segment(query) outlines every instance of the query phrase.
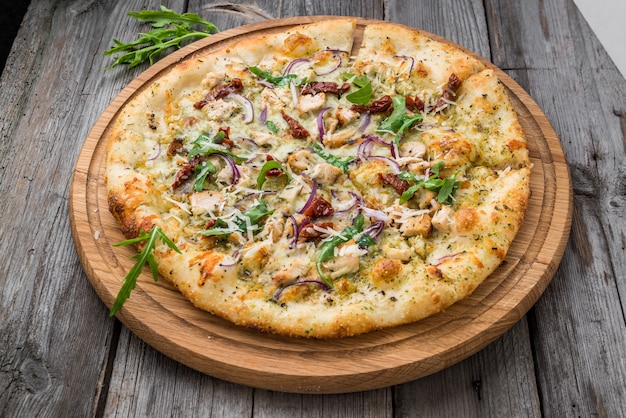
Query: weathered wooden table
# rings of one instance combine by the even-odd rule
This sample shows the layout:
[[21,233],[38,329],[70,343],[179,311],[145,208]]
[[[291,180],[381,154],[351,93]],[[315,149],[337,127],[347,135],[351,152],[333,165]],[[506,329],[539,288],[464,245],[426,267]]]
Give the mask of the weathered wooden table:
[[148,346],[115,319],[108,319],[107,310],[89,283],[78,260],[70,229],[68,196],[73,169],[85,137],[106,106],[125,85],[147,67],[101,71],[112,61],[102,56],[114,37],[129,40],[143,28],[126,17],[127,11],[158,7],[159,1],[102,2],[37,0],[31,3],[3,73],[0,86],[0,360],[0,416],[357,416],[551,416],[626,416],[626,256],[626,83],[570,0],[503,1],[358,1],[226,2],[170,1],[165,4],[174,10],[195,12],[215,23],[222,30],[267,19],[303,15],[350,15],[398,22],[443,36],[489,59],[519,83],[543,109],[561,139],[572,175],[574,198],[572,231],[563,259],[548,289],[525,317],[491,345],[467,359],[433,375],[393,387],[338,395],[301,395],[254,389],[213,378],[181,365]]

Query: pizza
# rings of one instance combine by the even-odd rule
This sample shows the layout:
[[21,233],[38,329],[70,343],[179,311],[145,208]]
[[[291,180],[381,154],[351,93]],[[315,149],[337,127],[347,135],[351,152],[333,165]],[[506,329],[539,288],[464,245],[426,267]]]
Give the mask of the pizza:
[[459,48],[433,39],[417,30],[390,23],[373,23],[357,28],[355,19],[340,17],[244,38],[215,50],[199,51],[169,67],[125,103],[108,127],[105,179],[109,208],[127,238],[141,237],[157,225],[170,242],[156,240],[153,253],[159,273],[198,308],[243,327],[294,337],[331,338],[352,336],[418,321],[441,311],[472,293],[503,261],[522,223],[529,198],[531,168],[525,137],[506,90],[488,64]]

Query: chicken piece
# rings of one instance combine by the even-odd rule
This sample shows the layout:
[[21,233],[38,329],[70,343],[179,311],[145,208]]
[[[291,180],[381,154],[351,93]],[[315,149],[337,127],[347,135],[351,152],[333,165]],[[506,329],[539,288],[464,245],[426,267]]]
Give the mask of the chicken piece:
[[376,285],[380,285],[391,282],[394,278],[398,276],[402,269],[402,264],[399,260],[391,259],[381,259],[375,265],[371,272],[372,280]]
[[335,110],[334,116],[338,121],[341,126],[344,126],[360,117],[360,114],[348,108],[340,106]]
[[311,178],[315,179],[319,184],[326,185],[330,185],[334,184],[337,179],[343,174],[343,170],[330,164],[326,163],[318,163],[313,169],[311,173]]
[[265,132],[257,131],[253,131],[250,135],[251,139],[258,145],[262,147],[266,145],[270,145],[271,144],[276,143],[276,138],[273,134]]
[[407,244],[403,240],[399,240],[393,244],[395,246],[391,246],[389,241],[382,245],[382,251],[385,257],[402,261],[409,261],[411,256],[411,250]]
[[400,146],[400,153],[402,157],[412,157],[423,158],[426,152],[426,146],[422,142],[416,141],[412,141],[410,142],[403,142]]
[[303,114],[311,111],[318,110],[322,108],[326,102],[326,94],[321,92],[314,95],[300,95],[298,102],[298,110],[300,114]]
[[224,80],[225,76],[223,73],[210,72],[209,71],[203,79],[201,83],[204,86],[208,89],[212,89],[219,84]]
[[426,237],[430,235],[432,229],[432,225],[431,218],[428,214],[423,214],[423,215],[412,218],[405,222],[400,228],[400,230],[403,236],[408,237],[419,235]]
[[218,122],[222,122],[230,119],[230,118],[235,111],[239,109],[239,103],[232,101],[216,100],[218,101],[212,101],[206,104],[202,109],[206,116],[210,120],[214,120]]
[[451,207],[446,205],[442,205],[432,218],[432,225],[434,228],[443,232],[451,232],[454,222],[454,211]]
[[204,212],[208,212],[212,214],[218,214],[221,210],[222,204],[224,200],[223,196],[220,192],[207,190],[206,191],[198,192],[191,194],[190,198],[191,208],[194,213]]
[[332,148],[336,148],[340,147],[353,140],[358,136],[357,127],[351,127],[335,132],[328,132],[324,135],[323,142],[325,147]]
[[285,266],[278,270],[272,277],[272,282],[278,285],[289,284],[293,283],[300,277],[306,275],[311,268],[311,264],[308,260],[301,258],[291,259]]
[[312,153],[309,150],[303,149],[292,153],[288,156],[287,163],[292,170],[297,174],[299,174],[307,169],[314,164],[314,161]]
[[345,255],[341,256],[338,256],[327,261],[323,265],[326,274],[330,279],[334,279],[351,273],[357,272],[359,269],[359,257],[354,255]]

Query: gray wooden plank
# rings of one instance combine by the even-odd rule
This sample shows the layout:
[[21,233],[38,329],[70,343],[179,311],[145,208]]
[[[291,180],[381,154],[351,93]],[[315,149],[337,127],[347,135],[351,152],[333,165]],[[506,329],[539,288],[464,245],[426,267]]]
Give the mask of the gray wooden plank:
[[0,416],[61,416],[70,411],[77,415],[88,416],[96,407],[95,393],[100,381],[112,336],[113,321],[106,320],[106,311],[82,272],[71,238],[68,213],[69,185],[74,163],[94,116],[83,110],[90,107],[96,112],[104,107],[104,98],[87,106],[89,94],[95,87],[92,57],[97,49],[102,29],[98,24],[106,20],[110,9],[87,2],[60,5],[53,1],[38,1],[31,4],[2,76],[0,92],[0,129],[3,140],[0,150],[0,192],[12,198],[0,200],[0,222],[3,238],[0,242],[1,287],[0,314],[4,340],[0,348]]
[[537,367],[542,407],[545,416],[623,416],[626,397],[624,351],[626,344],[626,331],[624,315],[626,260],[624,256],[626,229],[625,195],[626,161],[624,157],[626,93],[626,82],[612,63],[572,2],[559,0],[517,3],[488,1],[491,36],[496,64],[506,69],[525,88],[544,110],[561,139],[572,174],[574,197],[574,213],[571,237],[562,262],[552,283],[534,309],[534,320],[531,324]]
[[520,344],[520,340],[528,341],[528,329],[526,321],[522,320],[495,342],[466,360],[432,375],[395,388],[395,414],[399,417],[501,417],[505,416],[526,417],[540,417],[540,410],[533,367],[532,353],[527,344]]
[[228,383],[197,372],[166,357],[146,344],[124,327],[122,331],[117,349],[116,360],[112,375],[104,416],[112,417],[143,416],[161,416],[182,417],[186,416],[221,417],[238,417],[251,415],[253,396],[253,390],[244,386]]
[[458,44],[480,55],[486,59],[490,59],[490,47],[484,9],[482,1],[474,0],[446,0],[434,2],[429,1],[396,0],[385,2],[385,19],[403,24],[441,36]]

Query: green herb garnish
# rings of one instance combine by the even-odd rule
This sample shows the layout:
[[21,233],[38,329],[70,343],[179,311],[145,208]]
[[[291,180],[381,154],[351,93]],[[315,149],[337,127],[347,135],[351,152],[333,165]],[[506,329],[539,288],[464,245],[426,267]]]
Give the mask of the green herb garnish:
[[440,161],[431,168],[432,175],[426,180],[419,180],[412,173],[404,172],[399,173],[398,177],[403,180],[418,182],[402,193],[400,200],[401,205],[413,197],[416,192],[421,188],[438,193],[437,198],[439,203],[451,204],[452,195],[461,183],[455,180],[458,173],[455,173],[451,176],[443,179],[439,177],[440,171],[444,166],[444,161]]
[[272,132],[276,134],[277,132],[278,134],[278,129],[275,123],[269,120],[268,119],[265,123],[265,126]]
[[314,152],[328,163],[332,165],[342,169],[344,173],[347,173],[349,163],[355,159],[352,157],[345,157],[341,158],[334,155],[318,144],[316,142],[312,147]]
[[[325,275],[322,270],[322,263],[330,259],[335,257],[335,248],[344,243],[354,238],[363,231],[364,218],[364,214],[360,214],[353,220],[353,225],[347,227],[338,235],[334,236],[329,240],[324,242],[320,247],[320,252],[318,256],[317,266],[317,270],[324,283],[332,288],[333,286],[332,282]],[[363,234],[358,240],[359,245],[366,246],[372,245],[374,242],[373,238],[367,234]]]
[[218,154],[229,156],[238,164],[245,162],[247,158],[240,157],[232,153],[221,148],[215,147],[216,143],[218,145],[222,143],[225,137],[225,133],[223,131],[219,131],[214,137],[211,137],[207,134],[201,134],[196,140],[191,143],[193,146],[188,155],[189,160],[199,154],[205,155]]
[[[220,30],[212,23],[205,20],[193,13],[187,13],[179,14],[162,5],[159,11],[150,10],[132,11],[127,14],[141,22],[150,22],[153,29],[146,33],[139,33],[140,37],[131,43],[125,43],[113,38],[115,46],[104,52],[105,56],[122,53],[106,70],[121,64],[127,64],[132,68],[148,60],[152,64],[159,59],[162,53],[170,48],[181,48],[186,40],[196,41]],[[201,30],[194,30],[193,25],[202,25]]]
[[368,104],[370,102],[373,92],[371,83],[367,76],[363,75],[358,77],[353,74],[349,73],[342,73],[342,77],[352,84],[356,85],[359,89],[345,96],[347,100],[352,103],[364,105]]
[[395,134],[395,142],[398,144],[404,132],[417,122],[421,122],[423,119],[420,114],[416,114],[411,118],[406,112],[406,101],[404,97],[400,95],[397,95],[392,98],[393,110],[390,116],[384,120],[378,127],[377,132],[386,132]]
[[271,76],[271,70],[264,71],[254,65],[248,68],[250,72],[267,81],[279,87],[283,87],[288,85],[292,80],[296,86],[300,86],[306,83],[307,79],[305,78],[297,80],[297,74],[289,74],[282,76]]
[[272,169],[279,169],[285,173],[289,180],[289,175],[286,169],[277,161],[273,160],[270,160],[265,163],[261,169],[257,178],[257,188],[260,190],[267,179],[266,176],[267,172]]
[[222,236],[229,235],[236,232],[246,232],[248,229],[248,223],[253,227],[253,231],[258,231],[262,227],[258,225],[260,221],[264,216],[273,214],[274,210],[269,210],[264,200],[260,200],[259,203],[241,214],[236,215],[232,226],[222,219],[218,218],[212,228],[199,233],[206,236]]
[[114,303],[111,308],[109,315],[114,316],[124,303],[130,296],[130,294],[135,287],[144,265],[148,262],[154,281],[158,281],[158,273],[157,264],[153,254],[156,244],[157,239],[159,239],[176,252],[182,254],[175,244],[165,235],[159,226],[154,225],[148,233],[141,229],[139,237],[123,241],[114,245],[115,247],[128,245],[146,241],[146,243],[141,252],[132,256],[132,259],[137,259],[137,262],[125,277],[121,288]]
[[204,161],[194,167],[194,178],[193,187],[194,191],[201,192],[204,188],[204,183],[208,175],[216,173],[216,167],[210,161]]

